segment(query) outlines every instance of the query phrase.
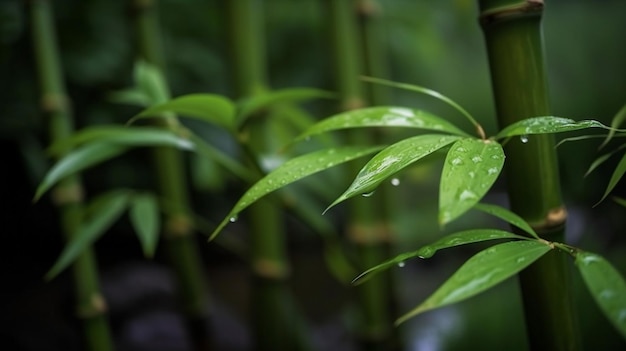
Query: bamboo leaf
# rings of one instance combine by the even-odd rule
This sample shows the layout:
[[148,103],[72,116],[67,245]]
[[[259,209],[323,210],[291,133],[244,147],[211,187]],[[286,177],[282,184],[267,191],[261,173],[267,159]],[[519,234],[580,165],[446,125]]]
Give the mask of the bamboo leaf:
[[541,117],[533,117],[516,122],[504,128],[497,134],[495,138],[498,139],[516,136],[522,136],[534,134],[542,134],[566,132],[590,128],[599,128],[610,129],[610,128],[595,120],[590,120],[576,121],[572,119],[552,116],[543,116]]
[[626,154],[624,154],[615,169],[610,179],[606,189],[602,197],[596,205],[602,202],[610,193],[621,179],[626,171]]
[[429,297],[414,309],[397,320],[395,324],[399,324],[420,313],[462,301],[478,294],[494,286],[522,270],[548,252],[551,248],[546,244],[536,241],[514,241],[495,245],[476,254],[467,261],[440,287]]
[[416,110],[404,107],[371,107],[346,112],[327,118],[315,124],[298,137],[299,140],[314,135],[342,129],[368,127],[393,127],[416,128],[426,130],[430,130],[464,136],[468,136],[467,134],[444,119],[421,110]]
[[145,108],[150,105],[152,101],[151,97],[144,92],[136,88],[131,88],[125,90],[115,91],[109,94],[108,95],[108,99],[113,103],[133,105]]
[[47,273],[45,277],[49,280],[53,278],[66,268],[90,245],[109,229],[114,222],[120,217],[126,208],[131,194],[126,190],[117,190],[100,196],[94,199],[86,212],[93,214],[88,218],[82,221],[79,227],[68,242],[57,260],[53,266]]
[[613,197],[613,200],[617,203],[623,207],[626,207],[626,199],[619,197]]
[[402,140],[386,148],[374,156],[361,170],[347,190],[328,207],[326,211],[341,202],[356,195],[370,193],[376,189],[381,182],[397,172],[422,158],[442,148],[461,138],[457,136],[449,136],[438,134],[427,134],[413,137]]
[[170,146],[190,150],[194,147],[193,143],[189,140],[176,134],[171,131],[155,127],[132,127],[116,125],[105,125],[85,128],[75,133],[69,138],[57,142],[49,147],[48,152],[54,155],[59,155],[68,150],[87,143],[102,142],[127,146],[131,147],[138,146]]
[[345,147],[325,149],[294,158],[287,161],[253,185],[238,201],[228,215],[218,226],[212,234],[209,240],[215,238],[223,228],[227,225],[229,221],[235,221],[239,213],[252,204],[264,196],[274,191],[298,180],[313,174],[360,157],[373,153],[382,149],[382,147],[349,146]]
[[246,118],[255,113],[272,105],[290,102],[296,102],[320,98],[335,98],[336,94],[324,90],[309,88],[287,88],[289,89],[274,90],[245,99],[239,104],[238,120],[240,124],[244,122]]
[[499,218],[520,229],[521,229],[535,238],[539,239],[539,237],[532,227],[523,219],[521,217],[505,208],[496,205],[481,203],[477,203],[474,208]]
[[493,229],[475,229],[458,232],[448,235],[431,244],[425,246],[415,251],[404,253],[399,255],[394,258],[384,262],[363,272],[352,281],[353,284],[361,284],[370,279],[375,274],[394,266],[402,267],[407,260],[417,257],[422,258],[430,258],[439,250],[452,247],[491,240],[504,239],[527,239],[527,238],[505,231]]
[[132,123],[136,120],[142,118],[164,118],[169,117],[164,113],[175,113],[184,116],[215,124],[231,131],[235,131],[235,108],[233,103],[228,99],[219,95],[209,94],[189,94],[147,108],[131,119],[128,123]]
[[445,225],[458,217],[474,206],[487,192],[496,180],[503,167],[505,156],[500,144],[493,141],[468,138],[459,140],[452,145],[446,157],[441,177],[439,201],[439,221],[441,225]]
[[444,95],[434,90],[412,84],[400,83],[382,79],[369,77],[361,77],[365,81],[380,84],[392,87],[399,88],[424,94],[428,95],[442,101],[452,107],[458,111],[472,123],[477,129],[482,130],[482,128],[474,118],[462,107],[451,99]]
[[618,112],[613,118],[611,124],[611,129],[610,129],[608,134],[603,142],[600,146],[600,148],[604,147],[614,136],[617,131],[617,129],[626,119],[626,103]]
[[135,63],[134,70],[134,80],[137,85],[137,89],[150,98],[150,104],[154,104],[161,103],[169,99],[170,96],[168,86],[160,69],[155,65],[143,60],[140,60]]
[[46,192],[59,181],[68,176],[83,170],[119,155],[129,148],[121,145],[116,145],[108,143],[90,143],[77,148],[58,161],[48,172],[38,187],[33,201],[36,201]]
[[206,142],[201,138],[195,135],[191,135],[190,138],[196,147],[196,152],[201,155],[210,158],[241,179],[251,182],[254,182],[254,177],[250,170],[237,161],[236,159],[223,152],[217,148]]
[[133,195],[129,212],[130,220],[140,241],[145,257],[153,257],[158,241],[160,220],[159,219],[159,211],[158,202],[155,195],[148,193]]
[[586,285],[594,299],[605,315],[625,339],[626,337],[626,283],[618,271],[605,259],[601,256],[596,254],[585,252],[577,253],[575,262],[581,274]]

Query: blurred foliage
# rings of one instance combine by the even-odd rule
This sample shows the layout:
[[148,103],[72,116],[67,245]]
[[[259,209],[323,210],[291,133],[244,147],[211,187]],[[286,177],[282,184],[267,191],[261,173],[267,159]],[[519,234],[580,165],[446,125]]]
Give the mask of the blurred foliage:
[[[471,0],[437,1],[394,0],[380,1],[391,72],[389,79],[426,86],[442,92],[469,110],[492,136],[497,131],[484,43],[477,19],[477,5]],[[626,100],[626,47],[624,43],[626,3],[622,0],[587,1],[553,0],[547,2],[544,19],[544,30],[553,114],[578,119],[594,118],[607,124]],[[137,108],[111,103],[108,93],[132,86],[132,69],[136,54],[133,42],[130,1],[90,0],[54,0],[59,41],[68,86],[79,127],[96,124],[123,123],[136,112]],[[20,158],[11,155],[9,168],[18,168],[29,188],[17,185],[15,198],[30,200],[47,161],[44,150],[48,142],[39,108],[39,101],[25,0],[2,0],[0,7],[0,141],[18,146],[2,149],[2,153],[18,151]],[[168,79],[174,96],[194,92],[231,94],[225,25],[221,0],[160,0],[159,4]],[[320,2],[315,0],[265,0],[270,82],[274,88],[305,86],[328,89],[333,79],[328,45],[325,41],[328,28]],[[618,235],[624,229],[623,208],[607,202],[590,209],[602,194],[614,165],[609,162],[584,180],[583,175],[595,157],[598,142],[592,140],[559,146],[564,193],[568,202],[580,204],[582,213],[570,222],[572,232],[584,235],[582,246],[607,254],[624,273],[624,238]],[[401,191],[406,210],[395,215],[400,234],[399,244],[410,250],[438,237],[435,206],[421,202],[421,198],[436,198],[436,183],[440,160],[433,158],[431,163],[412,168],[401,175],[402,186],[422,194],[419,198],[409,191],[391,187],[392,191]],[[85,173],[88,187],[93,193],[116,186],[150,187],[152,182],[144,151],[134,151],[124,158]],[[472,315],[466,333],[473,335],[508,335],[507,316],[481,315],[499,309],[513,303],[500,293],[463,303],[460,309]],[[583,320],[581,326],[592,329],[586,333],[586,340],[595,340],[608,346],[615,336],[597,311],[584,289],[580,289]],[[393,104],[423,108],[463,126],[462,116],[436,100],[408,92],[393,90]],[[242,190],[242,183],[215,178],[208,181],[204,191],[222,191],[219,203],[204,204],[206,210],[223,214]],[[319,118],[329,115],[335,108],[333,102],[321,101],[307,106]],[[218,130],[209,128],[199,132],[226,148],[234,147]],[[471,225],[484,220],[476,215],[463,223]],[[199,172],[215,165],[193,163]],[[418,222],[424,236],[413,235]],[[624,186],[617,186],[616,195],[623,195]],[[443,277],[439,268],[428,265]],[[491,300],[496,295],[507,301]],[[320,212],[328,203],[319,203]],[[410,305],[419,300],[412,295]]]

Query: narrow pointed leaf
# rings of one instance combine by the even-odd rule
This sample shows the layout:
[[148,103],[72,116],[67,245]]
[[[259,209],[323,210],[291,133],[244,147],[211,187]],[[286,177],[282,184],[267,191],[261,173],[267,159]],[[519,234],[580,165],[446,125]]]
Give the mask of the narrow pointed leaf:
[[125,90],[117,91],[113,92],[108,95],[108,100],[114,103],[123,104],[133,105],[138,106],[144,108],[150,105],[152,101],[151,97],[146,94],[145,92],[141,91],[136,88],[132,88]]
[[585,174],[585,178],[587,176],[597,168],[608,160],[617,150],[614,151],[600,156],[592,162]]
[[87,143],[100,142],[129,146],[171,146],[189,150],[193,149],[193,143],[187,139],[178,135],[171,131],[155,127],[132,127],[116,125],[105,125],[85,128],[75,133],[69,138],[60,141],[55,143],[49,147],[48,152],[54,155],[58,155],[65,151]]
[[626,154],[624,154],[613,172],[606,189],[602,197],[596,205],[602,202],[610,193],[621,179],[626,171]]
[[130,120],[129,124],[140,118],[152,118],[167,117],[166,113],[175,113],[184,116],[215,124],[231,131],[235,130],[235,108],[233,103],[228,99],[219,95],[207,94],[189,94],[150,107],[141,112]]
[[153,257],[158,241],[160,220],[158,202],[155,196],[148,193],[133,196],[129,212],[129,217],[141,244],[145,257]]
[[611,129],[603,142],[600,146],[600,148],[604,147],[614,136],[617,131],[617,129],[626,119],[626,103],[618,112],[613,118],[611,124]]
[[400,141],[386,148],[374,156],[361,170],[347,190],[329,206],[327,210],[332,207],[345,200],[356,195],[370,193],[376,189],[380,183],[397,172],[424,157],[429,155],[442,148],[459,139],[461,137],[437,134],[428,134],[409,138]]
[[402,266],[405,261],[416,257],[423,258],[430,258],[439,250],[452,247],[491,240],[504,239],[527,239],[523,237],[506,231],[491,229],[475,229],[455,233],[448,235],[433,243],[425,246],[415,251],[404,253],[399,255],[394,258],[384,262],[363,272],[352,281],[353,284],[361,284],[370,279],[375,274],[394,266]]
[[274,90],[245,99],[241,102],[238,114],[239,123],[241,123],[249,116],[263,109],[275,104],[290,103],[319,98],[335,98],[337,95],[331,92],[318,89],[308,88],[286,88],[288,89]]
[[51,269],[46,273],[46,279],[52,279],[71,264],[83,251],[109,229],[114,222],[121,216],[127,207],[130,195],[130,192],[123,190],[120,190],[102,195],[94,200],[86,212],[93,214],[84,220],[65,247],[57,260]]
[[596,254],[585,252],[579,252],[576,256],[575,262],[581,274],[586,285],[594,299],[605,315],[624,338],[626,338],[626,283],[624,279],[616,269],[605,259],[601,256]]
[[70,152],[56,163],[48,172],[38,187],[33,201],[36,201],[46,192],[59,181],[68,176],[76,173],[107,160],[119,155],[129,148],[121,145],[117,145],[106,143],[93,143],[84,145]]
[[421,110],[416,110],[404,107],[371,107],[369,108],[359,109],[346,112],[330,117],[319,122],[312,126],[297,138],[299,139],[306,138],[314,135],[342,129],[368,127],[393,127],[416,128],[426,130],[432,130],[456,135],[467,136],[467,134],[444,119]]
[[244,166],[236,159],[223,152],[217,148],[206,142],[201,138],[192,134],[190,138],[196,147],[196,152],[200,155],[210,158],[229,171],[241,179],[251,182],[254,182],[254,177],[250,170]]
[[494,286],[519,272],[548,252],[551,248],[546,244],[536,241],[514,241],[495,245],[476,254],[467,261],[445,282],[429,297],[417,307],[397,320],[395,324],[399,324],[420,313],[462,301],[478,294]]
[[439,201],[439,221],[441,225],[445,225],[460,216],[475,205],[487,192],[496,180],[503,167],[505,156],[501,145],[494,141],[467,138],[459,140],[452,145],[446,157],[441,177]]
[[521,217],[507,209],[500,206],[489,204],[481,203],[477,203],[474,208],[499,218],[520,229],[521,229],[535,238],[539,239],[539,237],[532,227],[523,219]]
[[318,151],[294,158],[287,161],[253,185],[238,201],[228,215],[218,226],[212,234],[210,240],[214,238],[224,227],[230,221],[235,219],[240,212],[264,196],[274,191],[298,180],[313,174],[360,157],[373,153],[382,149],[380,146],[373,147],[355,146],[332,148]]
[[599,128],[610,129],[610,128],[595,120],[590,120],[576,121],[572,119],[552,116],[543,116],[541,117],[533,117],[516,122],[504,128],[497,134],[496,139],[504,138],[523,135],[539,134],[558,133],[590,128]]

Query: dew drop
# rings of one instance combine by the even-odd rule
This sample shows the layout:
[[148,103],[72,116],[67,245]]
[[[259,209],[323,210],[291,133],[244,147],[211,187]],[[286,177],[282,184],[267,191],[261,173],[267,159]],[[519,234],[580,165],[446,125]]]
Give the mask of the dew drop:
[[455,158],[451,160],[451,164],[454,165],[459,165],[463,164],[463,161],[459,158]]
[[475,176],[475,172],[471,171],[467,174],[471,177],[469,178],[474,178]]
[[397,178],[392,178],[391,181],[390,181],[393,186],[397,186],[400,185],[400,180]]
[[526,259],[526,257],[520,257],[516,259],[516,263],[521,263],[525,261]]
[[363,193],[362,196],[365,197],[370,197],[374,195],[375,191],[374,191],[367,193]]
[[397,265],[400,269],[401,268],[405,267],[405,262],[403,261],[401,261],[397,263]]
[[492,167],[487,170],[488,175],[492,175],[498,173],[498,168],[494,167]]
[[429,258],[433,256],[436,250],[429,246],[426,246],[421,249],[420,249],[418,253],[418,257],[423,258],[421,259],[428,258]]
[[458,147],[456,150],[456,151],[461,152],[468,152],[466,151],[468,150],[463,147]]
[[231,217],[230,216],[229,221],[232,223],[236,222],[238,218],[237,215],[235,215]]
[[478,155],[477,155],[473,157],[472,158],[471,160],[475,163],[479,163],[483,161],[482,157]]
[[460,195],[458,200],[463,201],[477,198],[477,195],[473,192],[470,190],[465,189]]
[[526,143],[530,140],[529,139],[527,135],[524,135],[520,136],[520,140],[522,143]]

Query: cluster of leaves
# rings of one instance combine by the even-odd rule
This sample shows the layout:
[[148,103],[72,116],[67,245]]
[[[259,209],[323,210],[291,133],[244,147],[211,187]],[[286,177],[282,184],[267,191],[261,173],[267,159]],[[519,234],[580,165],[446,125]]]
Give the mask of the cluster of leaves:
[[404,168],[441,149],[448,148],[443,167],[439,190],[439,223],[444,226],[473,208],[489,213],[526,232],[530,236],[521,236],[510,232],[491,229],[472,230],[454,233],[416,251],[402,254],[359,275],[354,282],[361,282],[373,274],[397,265],[403,266],[405,260],[416,257],[429,258],[438,250],[483,241],[510,239],[480,252],[471,258],[436,291],[416,308],[396,321],[400,323],[413,316],[426,311],[464,300],[492,287],[519,272],[551,250],[558,249],[571,255],[596,301],[621,334],[626,338],[626,284],[616,269],[602,257],[561,243],[545,241],[519,216],[501,207],[479,203],[501,173],[505,160],[502,144],[512,137],[518,137],[523,143],[528,141],[528,135],[566,132],[590,128],[612,129],[594,120],[575,121],[568,118],[546,116],[529,118],[510,125],[491,138],[486,137],[481,126],[462,108],[443,95],[425,88],[375,79],[367,79],[375,82],[408,89],[433,96],[446,102],[464,114],[475,127],[480,137],[474,137],[443,119],[424,111],[401,107],[374,107],[355,110],[332,116],[313,125],[295,140],[305,140],[315,135],[350,128],[379,127],[412,128],[427,132],[400,141],[388,146],[353,146],[316,151],[287,161],[253,185],[239,200],[213,233],[212,239],[238,214],[263,196],[305,177],[359,157],[376,153],[359,172],[350,186],[326,210],[354,196],[372,193],[378,185]]
[[[191,94],[168,100],[169,93],[161,73],[156,67],[144,62],[138,62],[135,69],[135,87],[111,94],[112,101],[145,107],[142,111],[132,118],[126,125],[103,125],[87,127],[73,134],[70,138],[57,142],[49,147],[48,153],[58,160],[47,173],[37,189],[34,200],[38,200],[62,179],[119,156],[133,148],[166,146],[194,152],[217,163],[240,179],[251,182],[257,178],[256,173],[233,157],[204,140],[180,123],[177,116],[199,120],[220,128],[236,138],[240,128],[254,114],[275,104],[318,98],[333,97],[329,92],[307,88],[294,88],[269,92],[236,103],[220,95],[208,94]],[[130,219],[140,241],[145,255],[150,258],[154,253],[158,240],[162,212],[169,211],[168,204],[152,192],[127,189],[115,189],[92,199],[85,210],[82,225],[72,239],[67,244],[59,258],[47,274],[47,278],[51,279],[73,262],[83,250],[99,238],[129,209]],[[149,118],[162,122],[137,126],[136,121]]]

